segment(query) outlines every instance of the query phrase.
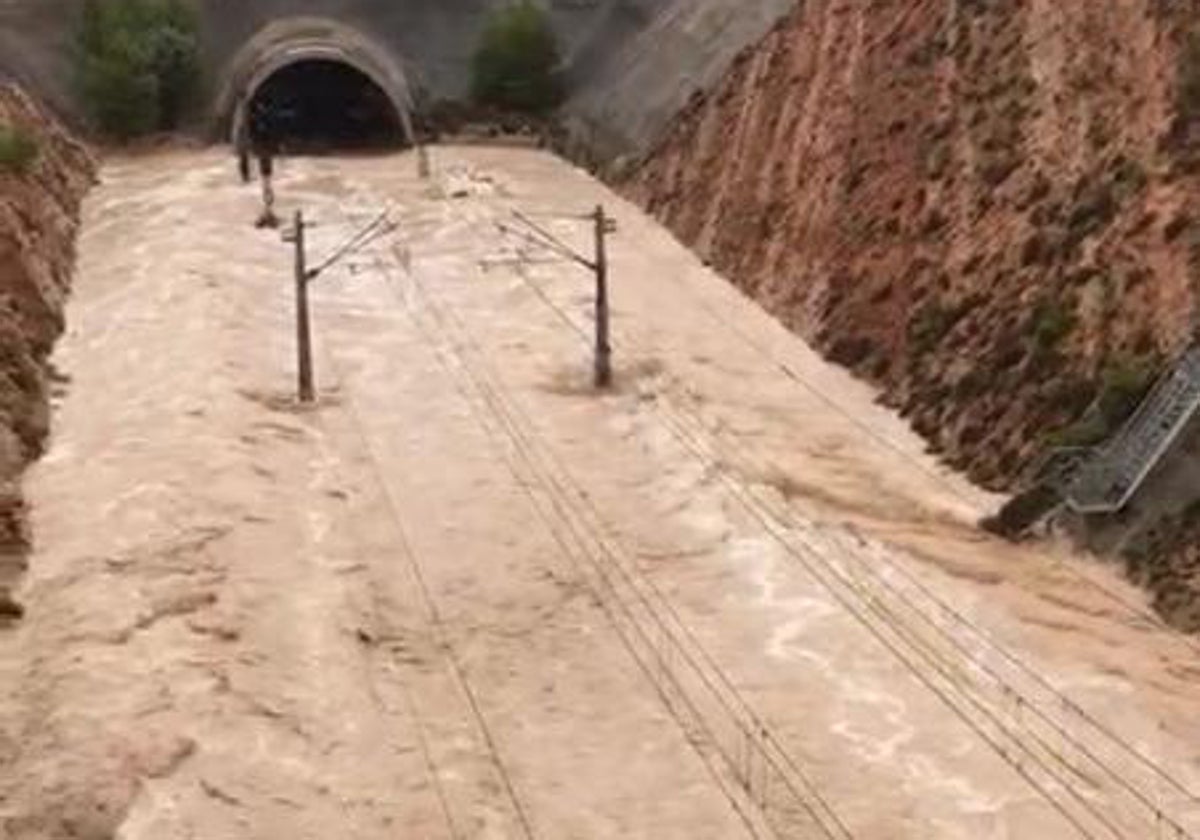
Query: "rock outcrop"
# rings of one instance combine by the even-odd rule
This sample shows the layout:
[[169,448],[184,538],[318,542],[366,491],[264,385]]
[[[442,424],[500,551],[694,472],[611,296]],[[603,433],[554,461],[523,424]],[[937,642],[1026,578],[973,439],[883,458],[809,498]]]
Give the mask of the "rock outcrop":
[[53,118],[13,85],[0,84],[0,128],[33,141],[37,155],[23,172],[0,160],[0,612],[10,616],[20,612],[7,591],[23,564],[26,541],[18,479],[25,465],[40,454],[48,431],[50,390],[53,374],[47,358],[63,326],[63,306],[69,290],[81,199],[94,179],[94,162],[88,151],[73,139]]

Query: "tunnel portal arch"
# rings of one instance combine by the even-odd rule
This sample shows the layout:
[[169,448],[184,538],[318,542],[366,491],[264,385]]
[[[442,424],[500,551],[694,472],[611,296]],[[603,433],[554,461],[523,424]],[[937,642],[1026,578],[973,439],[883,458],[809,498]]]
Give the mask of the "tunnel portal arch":
[[402,62],[387,50],[353,27],[330,19],[311,17],[298,17],[275,21],[263,27],[238,51],[221,81],[214,114],[215,134],[221,139],[232,140],[240,132],[244,106],[273,75],[290,66],[306,62],[331,62],[344,64],[367,77],[387,96],[399,120],[406,142],[412,146],[416,140],[413,128],[414,96]]

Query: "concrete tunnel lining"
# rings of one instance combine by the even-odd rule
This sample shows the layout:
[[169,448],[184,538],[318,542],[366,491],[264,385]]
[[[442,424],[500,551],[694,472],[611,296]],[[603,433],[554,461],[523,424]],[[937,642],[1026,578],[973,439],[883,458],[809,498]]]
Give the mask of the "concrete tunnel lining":
[[233,141],[240,131],[244,113],[244,106],[267,80],[287,66],[308,61],[331,61],[346,64],[370,79],[387,97],[395,111],[407,142],[413,146],[416,140],[412,119],[414,100],[408,76],[400,62],[388,51],[357,30],[339,22],[321,18],[292,18],[268,24],[251,38],[236,55],[220,86],[213,117],[216,136]]

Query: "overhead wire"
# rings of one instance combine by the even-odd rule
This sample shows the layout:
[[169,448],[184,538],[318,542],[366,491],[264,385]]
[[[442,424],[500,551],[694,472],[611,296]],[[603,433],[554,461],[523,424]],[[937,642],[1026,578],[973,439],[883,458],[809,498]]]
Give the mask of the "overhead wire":
[[[676,716],[688,740],[699,750],[699,746],[690,734],[693,726],[698,725],[706,731],[711,742],[717,743],[717,735],[706,726],[704,717],[682,686],[674,681],[674,696],[654,678],[654,665],[622,629],[622,621],[612,610],[617,609],[627,625],[638,635],[644,645],[654,651],[654,643],[616,590],[614,580],[600,567],[596,566],[586,547],[589,541],[580,530],[578,524],[561,507],[561,499],[550,499],[551,511],[547,511],[505,448],[497,440],[491,426],[481,416],[471,397],[460,383],[455,383],[477,423],[500,450],[514,477],[514,482],[542,521],[566,558],[578,563],[580,554],[593,566],[609,595],[597,599],[613,624],[614,629],[633,659],[648,676],[671,713]],[[443,361],[444,368],[451,374],[463,371],[483,400],[489,415],[513,447],[527,462],[530,458],[527,444],[514,429],[511,420],[503,417],[495,401],[462,356],[452,348],[439,346],[435,333],[419,322],[414,319],[429,344],[457,360],[457,366]],[[736,797],[732,796],[720,775],[701,750],[701,758],[737,813],[753,836],[761,838],[761,833]],[[693,725],[679,717],[678,705],[680,701],[688,706]]]
[[[846,409],[836,400],[830,397],[787,363],[779,359],[759,341],[742,329],[731,319],[725,318],[697,293],[676,276],[670,279],[692,302],[712,320],[731,333],[785,376],[787,380],[804,390],[868,437],[901,457],[917,470],[959,499],[973,506],[975,502],[945,476],[928,466],[923,460],[888,438]],[[1156,614],[1139,605],[1062,559],[1057,559],[1054,565],[1072,577],[1097,591],[1135,616],[1169,635],[1195,653],[1200,654],[1200,643],[1186,637]]]
[[[1105,727],[1093,718],[1091,718],[1080,708],[1075,704],[1070,702],[1053,687],[1050,683],[1030,669],[1021,662],[1021,667],[1025,669],[1030,674],[1040,680],[1043,687],[1047,687],[1058,697],[1063,700],[1065,706],[1069,703],[1069,707],[1080,712],[1082,716],[1098,729],[1121,744],[1128,749],[1132,749],[1129,745]],[[517,273],[521,280],[533,290],[538,293],[539,299],[546,305],[555,311],[556,314],[564,324],[572,324],[573,320],[562,308],[557,306],[547,292],[523,272],[519,271]],[[1134,750],[1132,754],[1137,761],[1166,780],[1179,790],[1185,794],[1190,795],[1188,791],[1160,767],[1145,756]],[[830,405],[839,408],[836,404],[788,368],[784,363],[780,362],[779,364],[789,376],[789,378],[794,380],[808,389],[812,390],[816,395],[824,400],[828,401]],[[925,646],[929,654],[933,659],[926,659],[927,664],[936,664],[937,653],[928,647],[927,643],[922,642],[918,634],[916,636],[910,627],[905,630],[909,635],[909,644],[915,648],[919,646]],[[963,647],[960,640],[956,640],[952,637],[947,637],[952,645],[958,649],[960,653],[970,658],[970,651]],[[917,608],[916,614],[921,621],[936,629],[937,625],[928,616]],[[901,626],[903,623],[892,609],[888,607],[890,620],[897,622],[897,626]],[[768,352],[759,348],[755,342],[747,337],[743,336],[743,340],[755,346],[758,351],[765,354]],[[1107,826],[1115,837],[1123,836],[1114,826],[1108,825]],[[961,619],[960,623],[965,622],[970,626],[970,622],[951,609],[951,612],[957,614],[959,619]],[[1176,825],[1172,824],[1179,832],[1178,836],[1182,837],[1186,836],[1181,829]],[[575,332],[583,336],[587,336],[576,324]],[[1074,794],[1074,789],[1068,785],[1064,785],[1068,792]],[[990,645],[997,644],[987,636],[987,640]],[[1105,822],[1103,817],[1097,817],[1103,826]],[[1086,829],[1080,829],[1087,836],[1095,836],[1089,833],[1086,833]],[[697,302],[701,307],[708,309],[706,304]],[[1092,759],[1098,763],[1100,761],[1093,756]],[[1035,740],[1041,740],[1038,736],[1034,735]],[[1003,654],[1003,647],[997,646]],[[552,449],[550,449],[550,455],[554,454]],[[902,570],[901,566],[898,565],[895,567]],[[702,421],[699,428],[703,429]],[[1043,741],[1041,746],[1046,746]],[[904,454],[903,450],[897,450]],[[942,602],[938,602],[943,606],[945,606]],[[890,444],[890,440],[885,442]],[[701,648],[701,652],[706,652]],[[946,672],[942,672],[944,677]],[[877,615],[880,612],[876,610]],[[844,413],[843,409],[840,413]],[[586,494],[582,495],[586,498]],[[894,633],[896,628],[893,628]],[[1015,661],[1020,662],[1020,660]]]
[[[337,380],[342,383],[350,397],[346,401],[358,436],[368,456],[372,473],[386,503],[399,541],[401,554],[406,560],[415,581],[431,627],[438,639],[438,647],[442,651],[486,746],[490,758],[513,809],[514,816],[526,840],[538,840],[533,825],[509,771],[501,757],[495,737],[453,645],[446,637],[445,624],[439,608],[414,550],[392,489],[382,476],[379,457],[366,432],[365,424],[353,398],[348,379],[341,370],[334,351],[331,349],[326,353]],[[457,836],[457,829],[446,804],[451,831]],[[390,211],[386,211],[364,231],[374,227]],[[435,783],[440,787],[440,777],[435,777]],[[444,791],[438,795],[446,802]],[[362,231],[350,241],[362,236]],[[409,696],[410,709],[414,707]]]
[[[450,309],[434,300],[430,292],[418,278],[413,276],[412,283],[420,289],[431,311],[435,313],[446,312],[445,316],[437,313],[443,333],[462,336],[465,343],[481,356],[481,351],[466,327]],[[661,627],[663,619],[649,602],[636,581],[629,577],[629,571],[605,539],[593,536],[597,546],[607,555],[610,562],[608,567],[618,573],[638,601]],[[494,405],[494,413],[500,416],[515,414],[520,417],[523,410],[509,397],[504,396],[503,386],[481,384],[477,379],[475,386],[491,394],[491,399],[508,405]],[[810,812],[819,825],[830,824],[834,833],[827,836],[850,837],[848,831],[828,806],[816,795],[816,807],[820,809],[820,813]],[[526,458],[531,465],[536,456],[529,451],[530,447],[537,446],[524,437],[529,433],[520,431],[520,422],[509,416],[506,422],[511,434],[525,453]],[[778,756],[773,755],[777,745],[763,721],[753,712],[752,726],[739,726],[748,737],[757,731],[772,744],[772,762],[778,761]],[[542,480],[550,485],[552,497],[560,504],[568,493],[553,473],[542,473]],[[707,684],[708,678],[699,662],[692,658],[693,654],[685,648],[678,648],[698,675]],[[726,687],[736,692],[731,680],[722,672],[718,670],[719,678]],[[708,682],[708,688],[721,703],[727,702],[712,684]],[[734,694],[743,712],[750,709],[740,694]],[[554,457],[553,449],[543,446],[537,450],[545,456]],[[586,500],[586,494],[576,487],[575,497],[579,500]],[[801,772],[791,757],[786,756],[793,772]],[[701,646],[700,651],[705,655],[710,666],[715,666],[715,662]],[[481,376],[488,377],[486,360],[477,364],[486,372]],[[472,366],[463,360],[462,366],[471,376]],[[696,640],[694,632],[687,635],[694,644]],[[526,416],[523,421],[532,429],[531,421]],[[457,326],[452,326],[446,319],[455,319]],[[677,613],[673,613],[673,620],[680,621]],[[783,776],[784,783],[790,785],[788,778]],[[805,776],[804,784],[812,784]],[[806,796],[814,796],[812,790]]]
[[[1149,808],[1153,808],[1155,806],[1138,791],[1126,785],[1129,790],[1135,797],[1139,798],[1142,804]],[[1156,773],[1160,775],[1164,775],[1164,771],[1159,767],[1151,762],[1143,755],[1137,752],[1136,757],[1143,763],[1153,767]],[[1172,779],[1177,789],[1184,791],[1186,794],[1186,788],[1183,788],[1176,780]],[[1085,752],[1095,763],[1100,761],[1093,755],[1086,751],[1086,747],[1084,747]],[[1119,781],[1119,783],[1124,784],[1124,779],[1119,774],[1115,774],[1113,777]],[[1184,836],[1181,829],[1176,823],[1172,822],[1172,826],[1181,832],[1179,836]],[[561,319],[564,314],[559,307],[555,307],[556,310]],[[1102,823],[1106,823],[1105,818],[1095,815]],[[1108,824],[1107,826],[1111,831],[1116,832],[1116,828]],[[1064,734],[1066,730],[1058,729],[1060,734]],[[1112,773],[1111,769],[1104,765],[1105,769]],[[1073,789],[1068,787],[1069,791],[1074,795]],[[1087,807],[1087,803],[1085,801],[1080,803]],[[1121,743],[1128,748],[1128,745],[1122,741]],[[1114,836],[1122,836],[1118,833],[1115,833]]]

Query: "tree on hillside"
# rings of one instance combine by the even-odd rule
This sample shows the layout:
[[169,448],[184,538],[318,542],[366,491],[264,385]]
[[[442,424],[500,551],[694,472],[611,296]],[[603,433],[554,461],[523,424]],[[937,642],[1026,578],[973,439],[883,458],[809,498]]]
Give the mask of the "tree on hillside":
[[486,25],[473,61],[473,97],[480,104],[529,113],[543,113],[556,107],[562,99],[562,89],[558,71],[560,57],[557,41],[546,12],[532,0],[518,0],[493,12]]
[[14,125],[0,124],[0,173],[9,173],[20,176],[27,175],[37,160],[39,151],[36,139],[20,126]]
[[199,81],[198,23],[194,10],[183,0],[86,0],[78,37],[79,85],[83,101],[100,129],[124,140],[150,131],[175,129]]

